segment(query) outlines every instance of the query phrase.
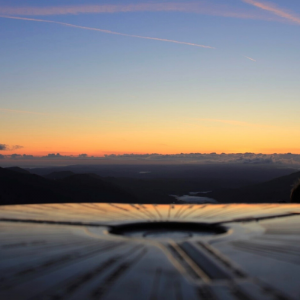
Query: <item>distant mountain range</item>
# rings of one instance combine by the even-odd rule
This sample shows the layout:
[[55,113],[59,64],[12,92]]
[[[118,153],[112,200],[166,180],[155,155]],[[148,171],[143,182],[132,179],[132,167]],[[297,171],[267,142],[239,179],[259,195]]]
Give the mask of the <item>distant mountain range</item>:
[[0,204],[58,203],[101,202],[136,203],[177,203],[176,199],[170,196],[170,194],[181,195],[186,195],[193,191],[212,190],[211,192],[203,194],[199,193],[196,195],[213,198],[221,203],[269,203],[288,202],[291,189],[293,184],[300,176],[300,172],[296,172],[286,176],[282,176],[262,183],[249,185],[244,187],[236,188],[224,188],[220,187],[219,179],[215,180],[202,178],[187,179],[181,178],[166,178],[148,179],[104,177],[92,173],[78,174],[67,170],[44,173],[43,176],[32,174],[28,171],[18,167],[4,168],[0,168]]
[[48,179],[55,180],[63,179],[67,177],[75,175],[75,173],[70,171],[60,171],[58,172],[51,172],[51,173],[44,176],[42,176]]
[[53,173],[48,175],[47,178],[29,173],[28,171],[16,167],[14,168],[0,168],[0,204],[17,204],[40,203],[52,203],[105,202],[135,203],[137,200],[135,196],[127,191],[111,183],[104,181],[96,175],[86,174],[77,174],[62,172]]
[[300,177],[300,172],[296,172],[289,175],[280,177],[263,183],[252,185],[245,187],[237,189],[221,189],[205,194],[205,196],[213,198],[220,202],[225,203],[239,203],[243,202],[250,203],[268,203],[289,202],[291,189]]

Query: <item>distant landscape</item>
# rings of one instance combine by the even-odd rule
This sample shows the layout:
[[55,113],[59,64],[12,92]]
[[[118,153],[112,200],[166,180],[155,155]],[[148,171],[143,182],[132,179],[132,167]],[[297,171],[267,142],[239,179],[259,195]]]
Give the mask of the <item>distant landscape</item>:
[[203,203],[280,203],[289,202],[289,197],[292,186],[300,177],[300,171],[292,168],[282,168],[266,165],[233,165],[208,164],[204,165],[85,165],[77,165],[61,167],[33,168],[29,169],[16,167],[0,168],[0,180],[1,184],[0,205],[43,203],[115,202],[120,203]]

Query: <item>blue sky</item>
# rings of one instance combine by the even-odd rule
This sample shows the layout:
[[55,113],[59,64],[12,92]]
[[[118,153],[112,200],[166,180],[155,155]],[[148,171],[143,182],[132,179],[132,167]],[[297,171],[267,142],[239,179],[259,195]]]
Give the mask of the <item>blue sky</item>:
[[[0,18],[0,109],[1,143],[24,146],[20,153],[45,153],[52,150],[68,153],[123,153],[127,152],[142,153],[154,151],[168,153],[215,151],[233,152],[237,151],[272,152],[284,152],[289,150],[300,153],[299,137],[300,85],[300,1],[213,0],[209,1],[63,1],[0,1],[0,15],[21,19]],[[111,34],[91,30],[65,26],[61,24],[23,20],[22,18],[41,19],[128,34],[209,46],[214,48],[205,48],[183,44]],[[201,135],[194,137],[199,141],[193,144],[193,138],[187,139],[187,132],[193,132],[192,127],[208,133],[201,141]],[[249,140],[239,147],[237,141],[243,134],[242,129]],[[158,145],[169,136],[169,147],[165,149]],[[250,132],[241,127],[247,123],[255,128]],[[98,135],[104,144],[92,143]],[[128,136],[133,137],[124,148],[123,140],[128,140]],[[99,12],[107,9],[115,11],[111,13]],[[175,142],[177,133],[182,143]],[[160,134],[165,135],[158,139],[154,137]],[[35,141],[42,136],[41,144]],[[87,132],[92,133],[87,142]],[[148,135],[149,141],[148,147],[146,141]]]

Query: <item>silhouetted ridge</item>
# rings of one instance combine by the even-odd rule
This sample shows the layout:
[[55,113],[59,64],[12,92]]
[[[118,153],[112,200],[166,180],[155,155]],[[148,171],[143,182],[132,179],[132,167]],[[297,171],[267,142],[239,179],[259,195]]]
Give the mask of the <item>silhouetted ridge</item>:
[[[192,178],[149,178],[143,179],[139,178],[119,177],[102,177],[98,174],[91,173],[98,168],[87,168],[85,174],[77,174],[72,171],[66,169],[58,171],[53,169],[49,170],[41,170],[44,177],[26,172],[22,172],[22,168],[17,168],[0,169],[0,204],[56,203],[75,202],[108,202],[131,203],[174,203],[178,201],[169,195],[190,195],[191,191],[195,197],[195,191],[214,191],[210,193],[198,194],[198,196],[207,197],[215,199],[221,203],[265,203],[288,202],[293,184],[300,176],[300,172],[295,173],[270,180],[266,182],[253,184],[253,179],[259,170],[249,170],[254,173],[247,181],[236,184],[235,178],[239,175],[241,170],[229,168],[228,173],[229,181],[218,173],[213,177],[204,178],[195,173]],[[274,174],[278,174],[278,170],[276,169]],[[247,182],[248,186],[244,185]]]
[[71,171],[61,171],[57,172],[53,172],[45,176],[44,177],[48,179],[56,180],[61,179],[74,175],[75,173]]
[[4,168],[11,171],[22,173],[25,174],[30,174],[30,173],[29,171],[16,166],[14,167],[10,167]]
[[294,184],[300,177],[300,172],[296,172],[289,175],[280,177],[260,184],[253,185],[238,189],[221,189],[217,191],[207,194],[208,197],[212,197],[220,202],[231,203],[239,203],[243,202],[250,203],[268,203],[285,202],[289,202],[290,198],[290,193],[292,188]]
[[77,174],[61,179],[60,182],[66,187],[70,189],[75,193],[78,200],[83,199],[89,198],[91,202],[97,202],[98,197],[100,192],[107,202],[113,202],[116,194],[122,195],[122,202],[134,202],[135,197],[124,189],[118,186],[108,182],[103,181],[100,177],[94,174]]
[[70,176],[64,179],[56,180],[47,179],[37,175],[17,172],[6,169],[0,168],[0,182],[1,186],[0,193],[0,204],[19,204],[42,203],[98,202],[107,202],[134,203],[139,202],[135,196],[113,184],[105,182],[88,174],[81,174]]

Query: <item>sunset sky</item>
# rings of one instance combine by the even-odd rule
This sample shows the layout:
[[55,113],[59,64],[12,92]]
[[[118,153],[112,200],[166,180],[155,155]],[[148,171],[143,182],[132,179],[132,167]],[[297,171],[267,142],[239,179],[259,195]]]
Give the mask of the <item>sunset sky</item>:
[[28,0],[0,0],[0,154],[4,156],[14,154],[42,156],[52,153],[59,153],[63,155],[78,155],[84,153],[91,155],[134,153],[159,153],[164,154],[225,152],[284,153],[288,152],[300,154],[300,0],[271,0],[267,2],[258,0],[195,0],[191,1],[161,0],[114,0],[62,1]]

